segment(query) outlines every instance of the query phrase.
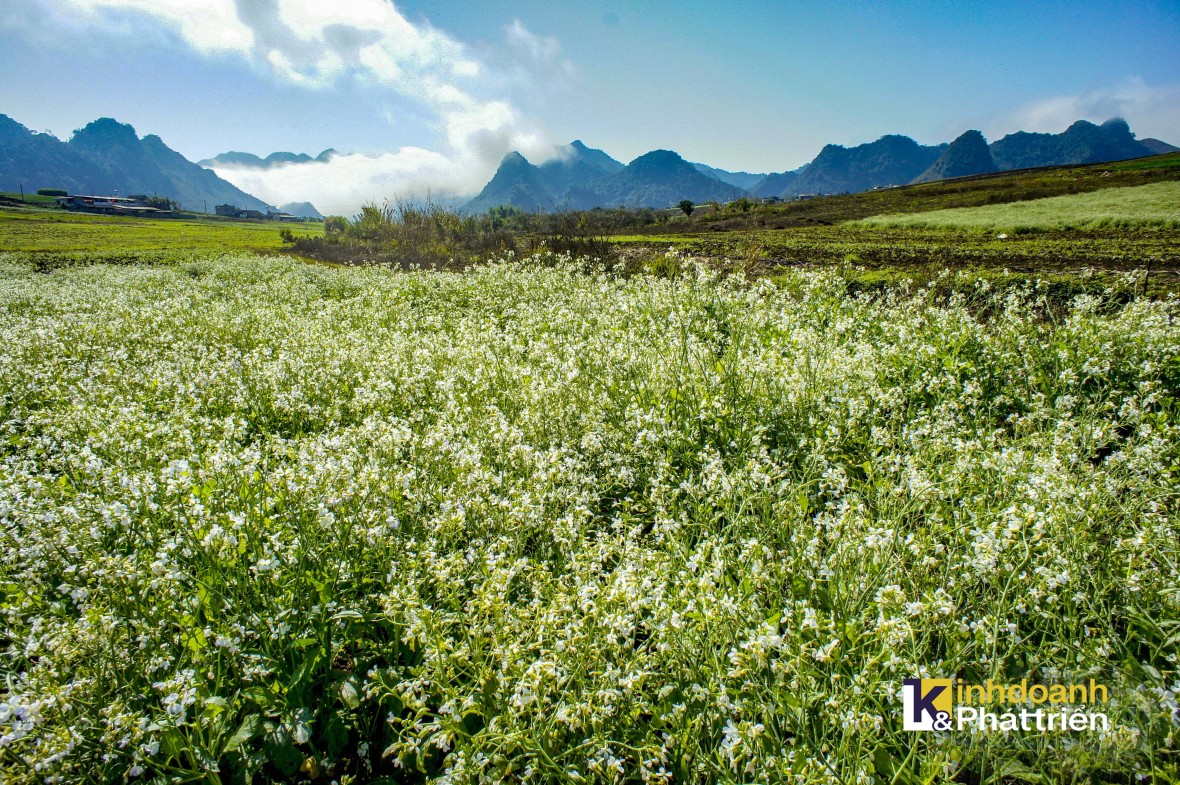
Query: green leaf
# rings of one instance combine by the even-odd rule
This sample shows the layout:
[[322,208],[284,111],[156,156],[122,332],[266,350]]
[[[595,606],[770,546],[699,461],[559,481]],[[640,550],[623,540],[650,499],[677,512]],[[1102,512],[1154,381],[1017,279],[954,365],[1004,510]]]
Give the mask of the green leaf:
[[256,714],[251,714],[245,718],[232,737],[228,740],[223,748],[223,753],[231,752],[238,749],[256,735],[260,726],[260,715]]
[[1012,779],[1019,782],[1040,783],[1045,781],[1044,777],[1031,769],[1021,762],[1014,759],[1007,759],[998,765],[994,772],[997,779]]
[[264,709],[273,705],[276,701],[276,697],[274,692],[262,686],[253,686],[243,690],[242,695],[259,707]]
[[321,739],[330,758],[336,758],[348,744],[349,734],[346,726],[339,716],[333,715],[325,724],[321,735]]
[[878,746],[873,754],[873,762],[878,774],[887,777],[893,777],[897,767],[892,756],[884,746]]
[[360,702],[358,691],[351,680],[346,680],[340,684],[340,694],[342,702],[350,709],[356,709]]
[[270,756],[271,761],[286,777],[291,778],[298,772],[303,762],[303,755],[289,741],[283,744],[274,747]]
[[228,704],[225,698],[218,696],[210,696],[203,701],[203,707],[202,714],[210,718],[215,717],[228,709]]
[[465,732],[469,735],[474,735],[478,733],[484,728],[485,724],[484,718],[477,712],[472,711],[462,716],[462,724]]

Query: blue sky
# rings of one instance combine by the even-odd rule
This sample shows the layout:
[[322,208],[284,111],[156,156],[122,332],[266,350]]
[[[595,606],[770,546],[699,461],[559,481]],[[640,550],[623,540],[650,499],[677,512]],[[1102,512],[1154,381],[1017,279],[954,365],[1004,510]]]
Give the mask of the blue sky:
[[329,146],[346,153],[331,164],[260,172],[218,171],[268,201],[311,199],[322,210],[348,213],[364,201],[417,192],[461,193],[477,191],[509,148],[540,160],[557,144],[578,138],[624,161],[661,146],[723,169],[778,172],[805,164],[825,143],[856,144],[901,132],[927,143],[947,141],[971,127],[993,139],[1017,129],[1059,131],[1074,120],[1125,116],[1139,135],[1180,142],[1180,3],[999,2],[793,3],[643,2],[398,2],[383,0],[3,0],[0,4],[0,110],[35,130],[48,130],[63,138],[97,116],[112,116],[164,141],[195,161],[228,150],[318,152]]

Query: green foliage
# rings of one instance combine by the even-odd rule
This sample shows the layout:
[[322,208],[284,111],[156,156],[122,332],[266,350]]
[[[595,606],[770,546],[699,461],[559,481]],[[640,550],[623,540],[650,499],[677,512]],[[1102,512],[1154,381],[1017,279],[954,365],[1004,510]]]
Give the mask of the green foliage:
[[[0,255],[0,607],[4,619],[0,767],[9,782],[466,782],[1119,782],[1175,779],[1180,527],[1180,302],[1080,298],[1061,305],[1038,286],[977,287],[949,298],[897,281],[866,297],[835,272],[786,272],[779,285],[716,275],[676,254],[665,257],[668,277],[619,277],[566,260],[502,260],[463,274],[327,268],[284,259],[220,254],[179,256],[169,265],[71,268],[43,276],[27,256]],[[917,676],[1101,682],[1110,688],[1111,734],[918,734],[901,731],[899,682]]]
[[606,235],[627,221],[656,222],[655,210],[602,210],[531,213],[509,206],[494,207],[481,215],[465,215],[437,204],[406,201],[391,205],[366,204],[352,221],[328,219],[323,236],[297,239],[292,246],[302,255],[329,261],[354,264],[381,263],[399,267],[461,268],[496,255],[519,249],[591,257],[601,260],[613,259],[617,251]]
[[464,267],[490,255],[514,249],[513,238],[498,227],[497,219],[462,216],[453,210],[429,201],[422,204],[409,200],[400,200],[393,205],[369,203],[349,222],[339,216],[327,219],[323,236],[298,238],[291,244],[297,252],[314,258],[343,263],[382,263],[401,268],[426,267],[438,269]]
[[690,200],[685,199],[680,201],[678,205],[679,209],[687,216],[691,216],[694,209],[694,203]]
[[38,195],[53,197],[64,196],[68,196],[68,191],[64,189],[50,188],[41,188],[36,191]]
[[748,214],[754,205],[754,202],[749,198],[744,196],[727,204],[727,208],[729,211],[744,214]]
[[142,199],[145,205],[158,209],[168,211],[176,211],[180,210],[180,204],[174,200],[167,197],[159,196],[149,196]]

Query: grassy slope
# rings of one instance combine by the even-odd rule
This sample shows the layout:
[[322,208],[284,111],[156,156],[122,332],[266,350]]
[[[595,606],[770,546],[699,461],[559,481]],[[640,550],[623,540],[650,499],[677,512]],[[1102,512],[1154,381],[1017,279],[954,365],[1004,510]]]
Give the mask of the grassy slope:
[[1155,226],[1173,229],[1180,228],[1180,180],[1130,187],[1110,188],[1092,192],[987,206],[944,209],[914,214],[888,214],[865,219],[860,223],[873,226],[980,229],[1013,231],[1099,227],[1118,227],[1133,228]]
[[272,252],[284,248],[279,233],[284,226],[296,234],[311,234],[320,232],[320,224],[285,225],[273,222],[255,223],[208,219],[144,219],[95,215],[52,210],[0,208],[0,251],[13,251],[43,254],[76,254],[121,255],[147,252],[204,250]]
[[55,205],[55,197],[51,196],[45,196],[34,193],[22,194],[18,192],[0,192],[0,200],[9,200],[32,205],[49,206],[51,207]]

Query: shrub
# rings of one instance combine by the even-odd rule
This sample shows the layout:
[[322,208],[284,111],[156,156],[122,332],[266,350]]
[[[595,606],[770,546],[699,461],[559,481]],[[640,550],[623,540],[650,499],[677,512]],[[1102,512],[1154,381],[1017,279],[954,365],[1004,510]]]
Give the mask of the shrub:
[[514,249],[512,236],[487,219],[460,215],[456,210],[429,201],[399,200],[392,204],[366,203],[351,222],[337,215],[326,219],[322,236],[283,240],[291,243],[297,252],[314,258],[355,264],[380,263],[402,268],[421,267],[436,269],[461,268],[497,253]]

